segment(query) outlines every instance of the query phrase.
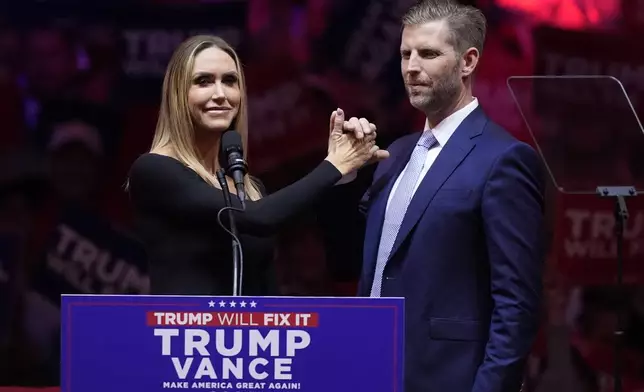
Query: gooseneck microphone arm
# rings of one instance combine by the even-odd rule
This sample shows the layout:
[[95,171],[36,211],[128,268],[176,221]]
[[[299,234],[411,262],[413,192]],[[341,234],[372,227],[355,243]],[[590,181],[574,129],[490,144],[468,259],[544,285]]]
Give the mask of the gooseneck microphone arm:
[[[224,169],[219,169],[216,174],[219,183],[222,189],[226,206],[218,212],[217,220],[221,227],[231,235],[232,239],[233,273],[233,296],[241,296],[243,273],[243,254],[235,222],[233,211],[235,210],[242,211],[233,207]],[[221,214],[227,210],[230,229],[229,231],[221,221]]]
[[[233,238],[232,251],[234,267],[233,270],[233,295],[238,296],[242,294],[243,271],[243,254],[236,228],[233,215],[233,211],[237,211],[244,212],[245,208],[246,195],[244,187],[244,177],[248,171],[247,165],[244,159],[243,146],[241,135],[234,130],[228,130],[222,134],[218,158],[221,169],[217,171],[217,177],[223,192],[226,199],[226,206],[218,212],[218,219],[221,226],[220,216],[226,210],[228,211],[231,230],[229,232]],[[226,175],[232,178],[235,186],[237,196],[241,204],[241,210],[233,207],[226,177]]]

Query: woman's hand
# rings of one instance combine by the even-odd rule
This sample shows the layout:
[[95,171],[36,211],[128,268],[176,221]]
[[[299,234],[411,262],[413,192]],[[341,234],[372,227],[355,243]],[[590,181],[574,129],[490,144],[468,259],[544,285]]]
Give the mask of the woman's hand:
[[343,176],[356,170],[369,163],[373,163],[387,158],[389,154],[386,150],[382,150],[375,144],[376,132],[376,127],[365,119],[352,118],[348,121],[344,121],[344,113],[341,108],[331,113],[330,126],[330,134],[327,160],[333,164],[342,174]]

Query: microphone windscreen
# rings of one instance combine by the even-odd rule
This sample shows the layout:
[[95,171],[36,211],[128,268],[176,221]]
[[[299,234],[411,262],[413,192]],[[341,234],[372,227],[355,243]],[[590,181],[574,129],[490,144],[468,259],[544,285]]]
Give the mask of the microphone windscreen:
[[230,155],[235,153],[239,154],[239,156],[243,156],[243,151],[241,135],[237,131],[233,130],[229,130],[224,132],[221,139],[220,147],[220,151],[218,155],[218,159],[220,167],[224,168],[225,170],[229,169],[231,164],[229,160]]
[[221,139],[221,149],[224,154],[226,154],[231,151],[235,150],[241,153],[243,152],[241,135],[235,130],[229,130],[224,132]]

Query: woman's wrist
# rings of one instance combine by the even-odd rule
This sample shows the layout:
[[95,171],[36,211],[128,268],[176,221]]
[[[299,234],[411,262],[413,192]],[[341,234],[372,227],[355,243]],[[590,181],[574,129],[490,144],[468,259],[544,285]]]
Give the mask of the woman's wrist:
[[329,155],[324,159],[329,162],[340,172],[343,177],[351,171],[352,170],[345,165],[341,162],[341,161],[330,155]]

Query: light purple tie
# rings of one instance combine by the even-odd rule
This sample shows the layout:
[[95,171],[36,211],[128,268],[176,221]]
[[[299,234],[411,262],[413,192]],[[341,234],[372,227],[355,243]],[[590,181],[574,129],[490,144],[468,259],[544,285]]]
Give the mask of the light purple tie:
[[383,273],[391,251],[407,209],[413,196],[415,185],[425,164],[427,153],[430,149],[438,144],[438,142],[431,131],[426,130],[421,136],[417,143],[409,160],[408,164],[386,210],[378,249],[375,273],[370,295],[372,297],[380,297],[382,285]]

